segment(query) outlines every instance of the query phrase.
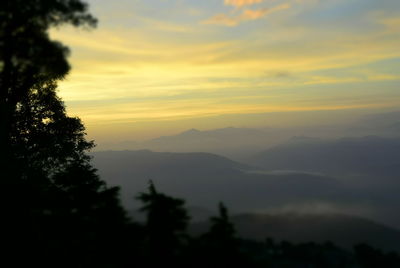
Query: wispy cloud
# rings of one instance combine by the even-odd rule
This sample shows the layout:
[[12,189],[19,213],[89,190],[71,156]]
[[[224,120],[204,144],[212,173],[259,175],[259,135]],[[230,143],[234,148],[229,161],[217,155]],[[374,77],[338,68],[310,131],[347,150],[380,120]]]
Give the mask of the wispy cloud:
[[290,9],[291,5],[287,3],[272,8],[250,9],[244,9],[240,14],[231,16],[223,13],[218,14],[202,22],[204,24],[211,24],[229,26],[235,26],[242,22],[259,19],[264,17],[269,14],[286,9]]
[[263,17],[267,14],[270,13],[270,9],[266,8],[262,8],[264,9],[252,10],[244,10],[241,16],[240,17],[242,21],[247,20],[253,20],[258,19]]
[[313,76],[307,81],[303,83],[306,85],[310,85],[317,84],[321,85],[322,84],[340,84],[338,83],[344,84],[351,83],[362,82],[362,79],[355,77],[345,77],[341,78],[337,77],[321,76]]
[[265,0],[224,0],[224,4],[227,5],[231,5],[237,7],[242,7],[244,6],[257,4],[262,2]]
[[[395,10],[374,12],[361,9],[365,0],[356,0],[360,5],[360,10],[354,10],[354,6],[344,0],[330,1],[307,0],[278,0],[248,1],[218,0],[220,4],[217,8],[208,1],[176,1],[192,5],[193,12],[189,14],[187,7],[175,14],[179,8],[149,7],[151,1],[143,2],[143,11],[138,6],[135,13],[118,22],[99,16],[102,23],[96,31],[84,32],[69,28],[51,32],[52,38],[62,41],[72,48],[71,63],[73,67],[70,76],[60,84],[60,95],[65,99],[70,113],[82,117],[90,128],[90,132],[100,136],[106,128],[101,126],[117,121],[121,122],[115,130],[123,128],[130,129],[135,125],[131,122],[143,122],[143,129],[155,128],[152,120],[175,122],[178,127],[182,118],[189,120],[211,116],[249,114],[253,113],[335,109],[366,109],[384,107],[400,107],[398,86],[400,62],[399,17]],[[229,27],[211,27],[207,24],[233,26],[251,21],[256,22],[243,29]],[[109,4],[103,14],[107,17],[113,5]],[[245,125],[249,124],[245,119],[237,119]],[[255,23],[267,18],[269,23]],[[204,118],[204,126],[212,123]],[[199,25],[200,18],[208,20]],[[221,125],[226,123],[221,119]]]
[[239,22],[237,17],[231,17],[223,13],[221,13],[216,15],[204,21],[202,21],[202,24],[211,24],[229,26],[236,26]]

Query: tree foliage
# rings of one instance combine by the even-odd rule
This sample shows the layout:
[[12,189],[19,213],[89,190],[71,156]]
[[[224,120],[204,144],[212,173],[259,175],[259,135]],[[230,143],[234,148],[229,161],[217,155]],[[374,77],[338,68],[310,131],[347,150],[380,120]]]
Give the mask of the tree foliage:
[[[131,232],[131,226],[118,199],[118,188],[110,188],[100,179],[91,165],[88,152],[95,144],[87,140],[84,126],[79,118],[69,117],[63,103],[56,93],[57,81],[64,78],[70,68],[67,59],[69,50],[59,42],[51,40],[48,32],[49,28],[69,24],[75,26],[92,27],[96,25],[96,20],[87,10],[87,5],[79,0],[6,0],[1,2],[0,15],[0,159],[2,174],[0,181],[0,192],[3,218],[1,231],[4,243],[8,243],[6,255],[14,261],[14,267],[21,267],[28,264],[43,267],[85,267],[94,265],[107,268],[112,263],[119,263],[114,259],[124,251],[121,247],[124,243],[124,235]],[[109,257],[100,262],[97,256],[100,252]],[[27,255],[31,258],[17,258],[21,255]]]
[[[16,0],[3,0],[0,5],[0,149],[1,163],[9,162],[15,154],[11,147],[12,143],[12,130],[17,128],[13,125],[18,122],[17,111],[23,101],[27,102],[33,91],[47,90],[49,85],[65,77],[70,68],[66,58],[69,52],[68,48],[64,46],[59,42],[50,39],[48,31],[51,27],[69,24],[76,26],[87,26],[91,27],[96,25],[96,20],[87,10],[87,5],[79,0],[34,0],[30,1]],[[4,171],[10,166],[2,164]],[[7,176],[12,175],[15,170],[11,170]]]
[[184,200],[171,197],[157,191],[153,183],[149,182],[148,192],[140,193],[137,198],[144,204],[140,211],[146,212],[146,221],[145,225],[146,235],[146,245],[150,259],[158,263],[167,262],[174,262],[177,258],[186,237],[185,233],[189,219],[190,219],[184,206]]
[[55,174],[65,172],[68,166],[74,163],[82,163],[89,164],[90,158],[86,152],[94,147],[94,143],[85,139],[85,129],[79,118],[69,117],[67,114],[63,103],[56,94],[56,84],[52,82],[44,85],[39,88],[35,88],[29,91],[27,95],[18,103],[15,115],[15,120],[11,130],[11,145],[17,159],[21,163],[20,167],[27,169],[19,169],[22,176],[26,177],[33,172],[41,172],[45,177],[53,178]]
[[219,210],[219,217],[211,217],[211,226],[209,231],[206,235],[208,239],[216,240],[214,242],[224,244],[220,246],[227,247],[232,246],[235,242],[236,239],[235,234],[236,232],[234,226],[230,221],[227,208],[221,201],[218,206]]

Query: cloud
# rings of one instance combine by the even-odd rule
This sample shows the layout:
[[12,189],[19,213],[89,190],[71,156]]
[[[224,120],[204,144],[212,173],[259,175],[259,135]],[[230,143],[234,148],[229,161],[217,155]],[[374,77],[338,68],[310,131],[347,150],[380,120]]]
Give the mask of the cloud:
[[263,0],[224,0],[224,4],[227,5],[231,5],[237,7],[242,7],[244,6],[257,4],[263,2]]
[[211,24],[229,26],[236,26],[239,22],[237,18],[228,16],[228,15],[221,13],[216,15],[202,22],[202,24]]
[[228,26],[235,26],[242,22],[252,20],[256,20],[264,17],[269,14],[286,9],[290,8],[292,6],[286,3],[272,8],[265,8],[253,10],[254,9],[247,9],[243,10],[241,14],[234,16],[230,16],[223,13],[218,14],[202,22],[204,24],[210,24]]
[[386,29],[385,30],[389,33],[394,34],[398,34],[400,31],[400,17],[398,16],[394,17],[390,17],[380,18],[377,22],[380,24],[384,25]]
[[292,6],[288,3],[285,3],[269,9],[269,13],[270,13],[286,9],[288,9]]
[[270,13],[270,9],[266,8],[262,8],[264,9],[254,10],[244,10],[241,16],[240,17],[241,21],[250,20],[255,20],[263,17],[268,13]]
[[305,85],[322,84],[329,84],[348,83],[355,83],[364,81],[360,78],[356,77],[339,77],[333,76],[334,77],[325,76],[312,76],[309,80],[304,82]]
[[295,3],[300,4],[316,4],[320,2],[320,0],[294,0]]

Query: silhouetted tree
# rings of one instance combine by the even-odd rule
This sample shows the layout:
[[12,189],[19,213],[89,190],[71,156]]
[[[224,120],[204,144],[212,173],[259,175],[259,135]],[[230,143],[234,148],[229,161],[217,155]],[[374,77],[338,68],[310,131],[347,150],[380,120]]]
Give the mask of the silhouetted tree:
[[166,265],[166,263],[178,265],[179,260],[186,237],[186,232],[185,234],[189,219],[190,219],[184,206],[184,200],[171,197],[157,191],[153,183],[149,182],[148,192],[139,194],[137,198],[145,205],[140,209],[147,214],[145,226],[146,234],[147,253],[149,257],[149,262],[153,265],[161,264]]
[[394,252],[390,253],[385,253],[378,249],[376,249],[366,244],[359,244],[354,247],[355,256],[358,262],[363,268],[371,268],[386,267],[391,268],[400,267],[400,256]]
[[195,248],[197,251],[192,258],[196,259],[193,267],[231,267],[239,265],[240,266],[247,267],[248,263],[247,264],[239,250],[239,241],[236,236],[236,232],[234,226],[230,221],[228,213],[228,210],[222,202],[218,206],[220,215],[210,218],[211,224],[209,231],[202,235],[196,243]]
[[96,171],[90,164],[90,158],[86,152],[95,145],[85,139],[85,128],[79,119],[67,116],[63,102],[56,96],[56,83],[66,75],[70,67],[67,61],[68,49],[60,43],[50,40],[48,31],[51,27],[69,24],[76,26],[95,26],[96,20],[87,11],[87,5],[79,0],[5,0],[0,3],[0,162],[2,175],[0,179],[0,191],[2,211],[2,242],[7,250],[4,255],[14,262],[13,267],[21,267],[27,265],[45,267],[117,267],[120,262],[116,257],[120,257],[123,252],[124,237],[133,231],[123,209],[119,203],[117,188],[110,188],[96,175]]
[[236,232],[234,226],[230,221],[228,213],[228,210],[224,204],[221,201],[218,206],[219,210],[219,217],[210,217],[211,225],[210,230],[205,235],[206,237],[223,246],[234,246],[236,239],[235,234]]
[[[103,256],[115,256],[126,249],[121,247],[126,235],[122,231],[131,228],[124,211],[119,202],[117,188],[108,188],[102,180],[96,175],[96,171],[91,165],[87,151],[94,146],[93,142],[86,141],[83,125],[78,118],[68,117],[62,102],[56,95],[55,89],[57,85],[53,82],[48,83],[38,90],[31,90],[19,104],[15,113],[16,119],[11,132],[12,143],[11,147],[15,156],[14,160],[18,165],[18,192],[24,192],[24,203],[14,208],[15,212],[26,216],[19,221],[25,222],[23,230],[18,230],[18,234],[22,236],[22,241],[29,241],[34,244],[27,251],[34,252],[38,249],[34,256],[42,266],[48,265],[53,266],[57,259],[64,259],[68,260],[56,266],[69,266],[92,265],[97,262],[99,252],[106,251]],[[27,221],[35,232],[31,232],[26,227]],[[99,266],[107,264],[104,257]],[[113,257],[108,262],[117,262]],[[21,213],[21,209],[28,211]]]
[[14,165],[9,164],[15,152],[10,147],[12,143],[11,130],[16,121],[16,111],[23,100],[33,90],[40,90],[47,87],[46,83],[51,83],[63,78],[70,68],[66,58],[69,50],[59,42],[51,40],[48,33],[49,27],[71,24],[75,26],[95,26],[96,20],[87,11],[87,5],[79,0],[36,0],[32,1],[14,0],[3,0],[0,5],[0,150],[0,161],[3,172],[10,171],[4,174],[3,183],[9,175],[14,177],[14,171],[19,169]]

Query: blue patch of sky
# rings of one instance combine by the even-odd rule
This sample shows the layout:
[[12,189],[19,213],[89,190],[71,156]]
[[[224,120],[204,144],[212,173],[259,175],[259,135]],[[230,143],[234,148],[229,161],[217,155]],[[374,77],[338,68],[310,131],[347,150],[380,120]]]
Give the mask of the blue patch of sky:
[[363,67],[373,69],[379,71],[383,73],[389,74],[400,75],[400,58],[389,58],[391,59],[386,59],[363,65]]
[[338,29],[342,31],[347,31],[360,30],[364,32],[379,29],[380,26],[373,21],[370,16],[372,12],[380,11],[395,10],[400,11],[400,1],[396,0],[384,1],[386,5],[381,3],[381,1],[371,0],[353,0],[351,1],[329,1],[320,5],[315,8],[306,10],[296,15],[289,20],[291,23],[295,25],[299,23],[304,26],[309,26],[313,28],[323,28],[327,30]]

